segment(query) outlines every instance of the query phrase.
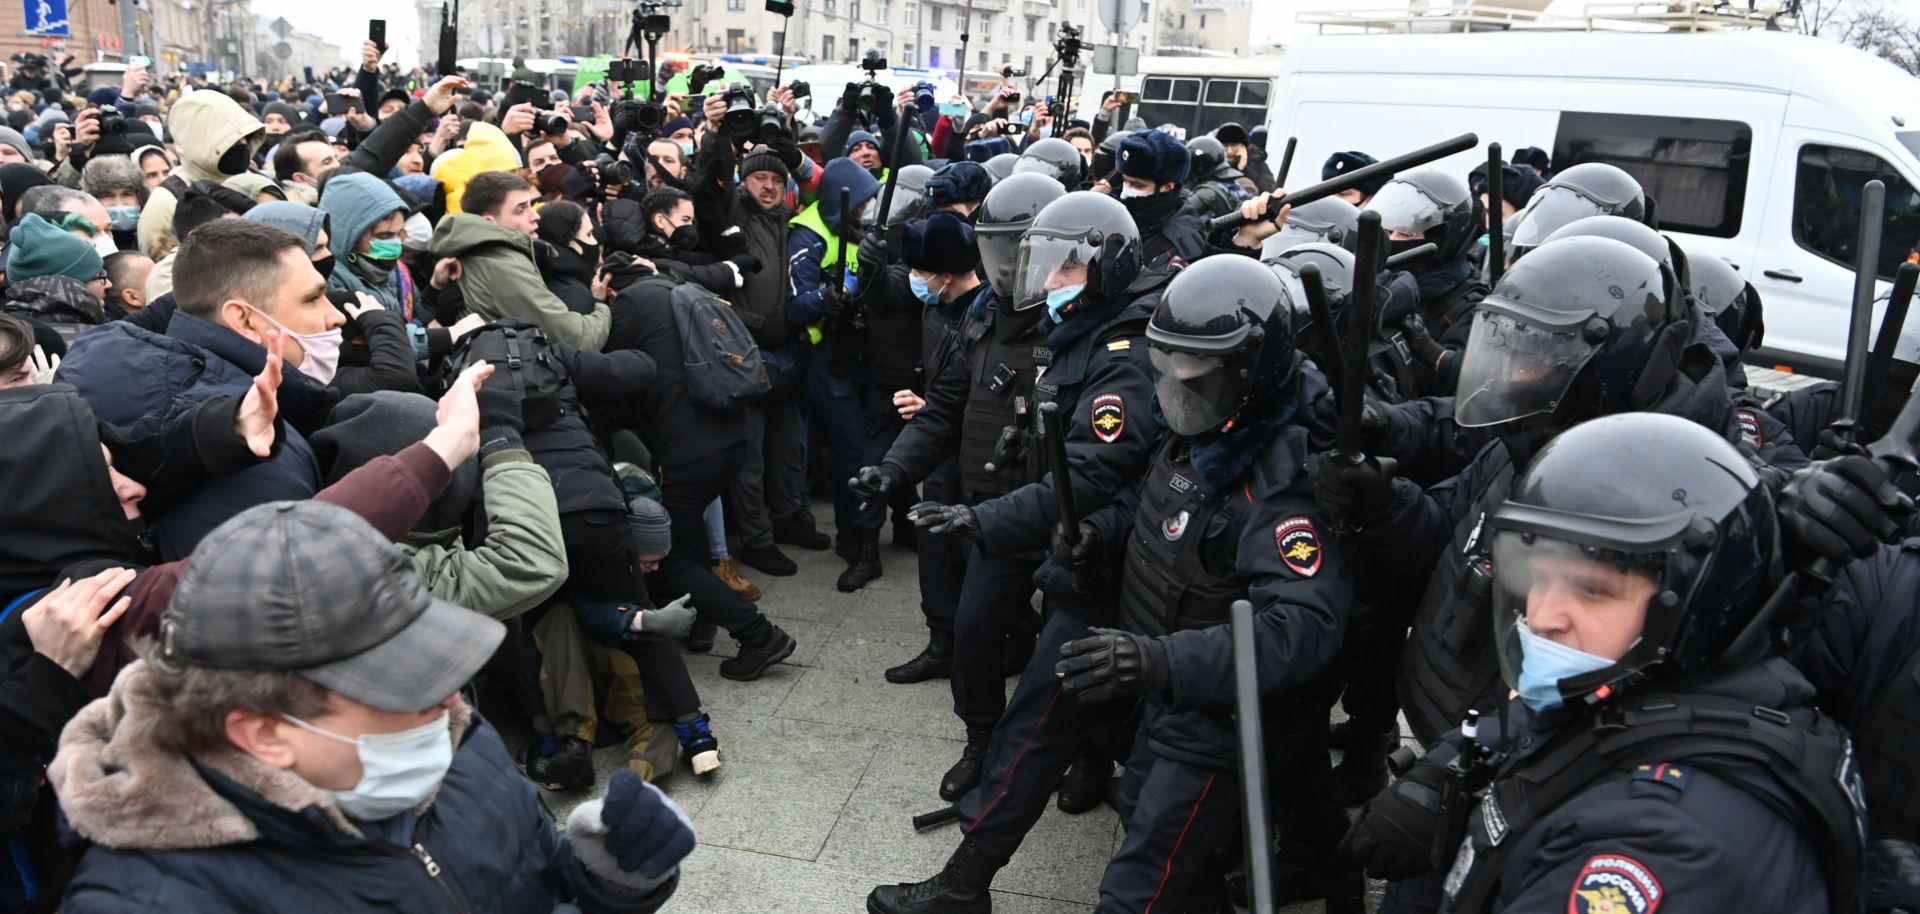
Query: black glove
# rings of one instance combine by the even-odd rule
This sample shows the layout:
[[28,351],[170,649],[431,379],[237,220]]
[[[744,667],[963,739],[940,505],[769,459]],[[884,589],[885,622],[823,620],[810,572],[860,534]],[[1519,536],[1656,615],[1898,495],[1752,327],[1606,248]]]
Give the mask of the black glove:
[[848,483],[849,490],[854,494],[864,499],[872,499],[880,497],[899,487],[905,481],[898,468],[885,464],[877,466],[868,466],[860,468]]
[[1415,878],[1431,870],[1433,846],[1440,823],[1441,810],[1438,788],[1445,771],[1434,764],[1418,764],[1366,803],[1359,817],[1345,835],[1338,849],[1341,856],[1374,878],[1392,880]]
[[1094,563],[1098,558],[1101,548],[1098,532],[1089,522],[1083,520],[1078,523],[1079,543],[1070,546],[1066,543],[1064,526],[1060,523],[1055,523],[1051,536],[1050,555],[1055,564],[1070,572]]
[[858,104],[862,91],[861,84],[856,82],[848,82],[840,99],[840,111],[852,116],[858,113]]
[[1062,688],[1086,703],[1136,696],[1169,685],[1170,676],[1164,648],[1157,639],[1122,631],[1095,627],[1089,636],[1062,644],[1060,649],[1063,659],[1056,664],[1055,673],[1063,680]]
[[770,149],[791,172],[797,171],[801,165],[803,154],[799,149],[795,140],[788,136],[778,136],[767,144]]
[[1447,351],[1445,347],[1432,339],[1422,317],[1417,313],[1410,313],[1401,319],[1401,325],[1408,343],[1408,347],[1416,362],[1430,369],[1437,369],[1439,361]]
[[1395,464],[1390,458],[1368,458],[1357,464],[1347,463],[1339,454],[1328,452],[1321,455],[1315,483],[1315,496],[1319,505],[1338,521],[1351,524],[1363,524],[1384,516],[1393,505]]
[[964,505],[948,505],[930,501],[923,501],[912,506],[908,512],[908,519],[917,526],[936,534],[949,534],[977,544],[983,541],[977,517],[971,507]]
[[1805,572],[1824,561],[1842,564],[1871,554],[1884,542],[1892,540],[1900,530],[1892,515],[1912,511],[1912,502],[1896,488],[1876,461],[1862,455],[1850,455],[1816,463],[1793,474],[1781,493],[1778,510],[1791,564]]
[[1846,431],[1830,426],[1818,432],[1815,447],[1807,454],[1815,461],[1823,461],[1846,455],[1865,455],[1865,450],[1853,431]]
[[860,259],[860,274],[867,276],[883,276],[886,268],[886,258],[884,245],[875,237],[870,235],[862,238],[857,249],[857,255]]
[[730,259],[743,273],[752,273],[756,274],[761,271],[763,265],[761,260],[756,256],[751,254],[743,254]]

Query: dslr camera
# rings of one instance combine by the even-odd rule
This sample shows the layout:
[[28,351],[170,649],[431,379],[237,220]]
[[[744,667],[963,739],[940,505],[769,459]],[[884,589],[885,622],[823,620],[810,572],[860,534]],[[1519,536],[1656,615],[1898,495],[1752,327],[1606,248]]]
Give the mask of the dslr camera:
[[111,105],[104,105],[95,109],[96,113],[96,120],[99,125],[101,137],[122,136],[127,132],[127,124],[124,116],[118,108]]
[[691,68],[689,75],[689,95],[702,95],[706,86],[710,83],[717,80],[725,80],[726,76],[724,67],[717,65],[697,65]]
[[760,119],[751,88],[736,85],[725,88],[723,96],[727,103],[727,109],[722,121],[730,136],[737,140],[746,138],[754,133]]
[[535,128],[540,134],[548,136],[556,136],[567,132],[570,123],[567,118],[557,113],[540,113],[535,116]]

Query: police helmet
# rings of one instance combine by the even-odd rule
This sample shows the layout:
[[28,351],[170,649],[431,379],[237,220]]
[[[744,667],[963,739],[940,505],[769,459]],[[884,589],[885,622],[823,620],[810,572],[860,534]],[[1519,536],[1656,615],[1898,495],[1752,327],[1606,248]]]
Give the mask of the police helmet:
[[1064,139],[1049,137],[1037,141],[1024,150],[1012,167],[1012,174],[1032,172],[1044,174],[1055,179],[1068,191],[1080,189],[1083,180],[1084,162],[1078,150]]
[[1569,237],[1588,236],[1607,237],[1627,243],[1658,262],[1672,273],[1679,287],[1690,291],[1688,266],[1684,253],[1670,238],[1640,222],[1620,216],[1601,215],[1584,217],[1564,226],[1546,237],[1547,242]]
[[1298,348],[1320,360],[1323,347],[1328,344],[1339,345],[1337,334],[1328,334],[1313,320],[1300,274],[1302,267],[1310,263],[1318,269],[1330,312],[1338,322],[1344,314],[1354,282],[1355,255],[1345,248],[1332,242],[1308,242],[1285,251],[1269,265],[1286,287],[1294,308],[1293,325]]
[[1285,286],[1270,268],[1245,257],[1210,257],[1182,270],[1167,286],[1146,329],[1157,402],[1170,430],[1185,437],[1229,427],[1251,401],[1284,390],[1294,367],[1291,303]]
[[1610,238],[1574,237],[1544,245],[1504,274],[1492,293],[1477,304],[1456,391],[1455,422],[1464,427],[1487,427],[1545,416],[1559,424],[1645,408],[1661,397],[1673,377],[1689,334],[1688,306],[1665,269],[1633,247]]
[[1712,319],[1743,354],[1761,345],[1764,334],[1763,313],[1759,292],[1725,260],[1711,254],[1703,254],[1689,259],[1689,279],[1692,295],[1697,306]]
[[1050,291],[1080,285],[1083,294],[1118,296],[1138,277],[1142,267],[1142,246],[1139,230],[1127,208],[1114,197],[1081,190],[1066,194],[1043,207],[1021,238],[1012,299],[1015,312],[1046,303]]
[[1013,169],[1019,158],[1016,154],[1008,152],[998,154],[988,159],[984,164],[996,182],[1003,180],[1013,173]]
[[1113,175],[1117,168],[1120,145],[1133,131],[1129,130],[1122,130],[1111,133],[1100,142],[1093,153],[1090,172],[1094,180],[1104,180]]
[[[1503,675],[1532,706],[1590,708],[1644,679],[1679,679],[1755,658],[1727,654],[1740,638],[1779,581],[1779,539],[1772,493],[1737,448],[1717,433],[1685,418],[1655,413],[1632,413],[1596,419],[1560,433],[1536,455],[1487,522],[1492,535],[1494,633]],[[1550,680],[1525,663],[1528,652],[1553,648],[1536,629],[1555,615],[1556,598],[1542,589],[1555,583],[1583,582],[1618,587],[1623,594],[1646,593],[1645,616],[1638,638],[1607,667]]]
[[1528,251],[1540,245],[1556,230],[1578,219],[1594,215],[1617,215],[1644,222],[1648,211],[1642,185],[1624,170],[1606,163],[1592,162],[1574,166],[1558,173],[1536,192],[1516,218],[1512,239],[1513,256],[1516,260]]
[[1399,175],[1387,182],[1368,201],[1364,209],[1379,213],[1384,231],[1413,237],[1390,242],[1390,252],[1395,253],[1429,243],[1433,243],[1438,250],[1408,267],[1409,272],[1419,272],[1425,267],[1457,261],[1480,234],[1482,220],[1478,203],[1463,180],[1439,169],[1427,168]]
[[897,225],[923,216],[926,208],[923,193],[927,181],[934,173],[933,169],[925,165],[916,163],[901,167],[896,188],[886,220],[888,225]]
[[1359,209],[1338,196],[1328,196],[1292,207],[1286,221],[1277,233],[1265,239],[1262,244],[1262,260],[1271,260],[1289,249],[1312,242],[1343,243],[1357,223]]
[[1003,298],[1011,297],[1022,236],[1044,207],[1068,193],[1058,182],[1043,174],[1028,173],[1013,175],[993,187],[975,214],[975,230],[976,242],[989,284]]
[[1203,135],[1189,140],[1187,145],[1192,157],[1189,173],[1195,180],[1204,179],[1210,176],[1226,163],[1226,152],[1224,144],[1214,136]]

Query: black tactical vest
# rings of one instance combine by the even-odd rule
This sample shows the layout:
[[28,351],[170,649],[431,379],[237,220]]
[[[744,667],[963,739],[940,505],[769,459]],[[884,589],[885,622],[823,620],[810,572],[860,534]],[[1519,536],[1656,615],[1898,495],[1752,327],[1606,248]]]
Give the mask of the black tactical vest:
[[1121,625],[1127,631],[1156,637],[1178,630],[1204,628],[1226,622],[1231,601],[1248,596],[1248,581],[1233,574],[1240,533],[1232,515],[1237,489],[1213,493],[1189,463],[1187,442],[1175,436],[1166,436],[1157,451],[1140,492],[1140,499],[1128,537],[1119,608]]
[[987,320],[968,323],[971,384],[962,417],[959,461],[962,491],[970,504],[1004,495],[1040,477],[1034,457],[1042,453],[1033,441],[1034,385],[1040,370],[1052,357],[1046,346],[1046,321],[1037,322],[1025,332],[1005,341],[993,325],[1000,319],[996,313]]
[[1876,696],[1876,706],[1859,722],[1853,736],[1868,796],[1870,832],[1874,838],[1920,841],[1920,784],[1916,784],[1915,751],[1920,745],[1920,651],[1907,658],[1890,689]]
[[1511,462],[1503,454],[1469,510],[1456,522],[1449,546],[1436,563],[1409,636],[1397,682],[1403,709],[1416,737],[1425,745],[1459,724],[1468,709],[1494,707],[1504,702],[1506,691],[1495,654],[1491,610],[1491,533],[1485,529],[1486,516],[1505,499],[1515,472]]
[[[1443,884],[1445,914],[1473,914],[1491,909],[1507,859],[1523,841],[1518,838],[1568,800],[1605,781],[1628,777],[1641,765],[1680,763],[1715,774],[1809,831],[1807,838],[1821,854],[1834,913],[1858,911],[1865,852],[1862,791],[1852,749],[1844,730],[1831,718],[1819,713],[1806,722],[1796,722],[1785,712],[1725,696],[1637,691],[1619,703],[1557,733],[1537,751],[1508,759],[1469,816],[1465,835]],[[1770,774],[1792,799],[1788,805],[1762,786],[1750,783],[1749,770],[1725,765],[1727,759],[1744,759]]]

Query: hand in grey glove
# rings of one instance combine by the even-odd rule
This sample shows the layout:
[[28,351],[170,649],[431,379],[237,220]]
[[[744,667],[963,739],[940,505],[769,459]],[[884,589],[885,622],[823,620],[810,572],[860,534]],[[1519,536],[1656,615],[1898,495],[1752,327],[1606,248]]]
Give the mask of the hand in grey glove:
[[1432,854],[1440,817],[1439,783],[1445,772],[1434,764],[1422,763],[1416,765],[1367,803],[1339,846],[1339,854],[1374,878],[1396,880],[1415,878],[1432,869]]
[[697,841],[690,819],[670,798],[630,769],[621,769],[610,778],[605,795],[577,806],[568,819],[566,832],[576,858],[591,875],[637,893],[650,892],[674,876],[679,862],[694,850]]
[[1054,668],[1066,692],[1076,694],[1082,702],[1089,703],[1139,695],[1151,690],[1168,687],[1171,676],[1163,646],[1157,639],[1122,631],[1097,627],[1090,629],[1090,636],[1063,644],[1060,649],[1063,658]]
[[983,541],[977,517],[971,507],[964,505],[946,505],[930,501],[924,501],[911,506],[907,518],[917,526],[938,534],[950,534],[977,544]]
[[674,637],[683,637],[690,633],[698,612],[690,605],[691,597],[689,593],[659,608],[641,610],[633,615],[630,625],[633,631],[659,634]]

